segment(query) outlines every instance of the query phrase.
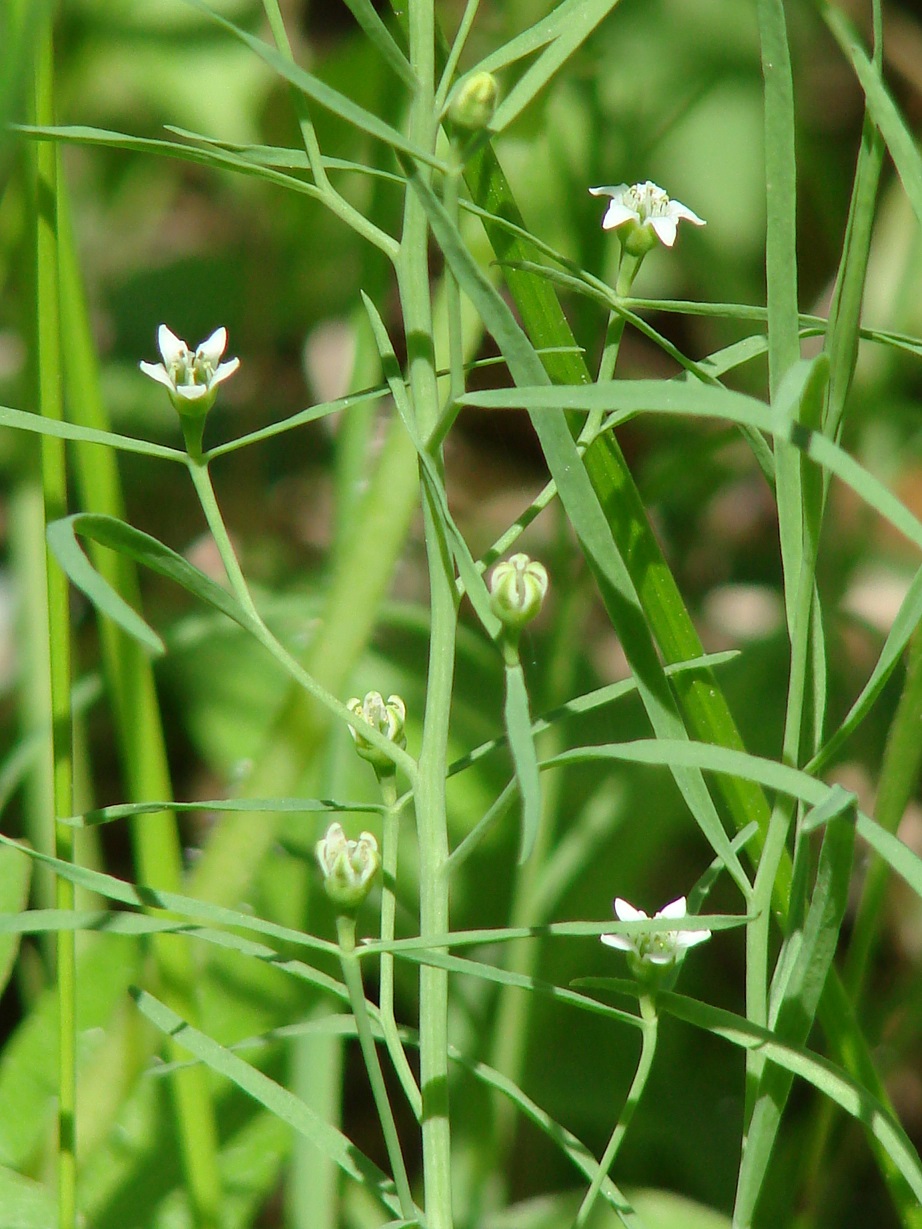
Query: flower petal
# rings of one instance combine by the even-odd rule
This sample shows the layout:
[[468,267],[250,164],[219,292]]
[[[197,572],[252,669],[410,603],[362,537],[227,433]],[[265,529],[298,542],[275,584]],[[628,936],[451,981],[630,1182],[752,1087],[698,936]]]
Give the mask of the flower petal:
[[175,396],[187,401],[195,401],[203,397],[212,395],[209,387],[203,384],[181,384],[174,386],[171,384]]
[[624,204],[619,200],[613,199],[609,205],[602,222],[603,229],[614,229],[630,221],[638,222],[639,218],[637,212]]
[[188,348],[185,342],[174,334],[165,324],[160,324],[158,331],[158,346],[163,359],[164,365],[168,368],[180,358],[183,354],[188,352]]
[[139,366],[143,373],[164,385],[173,392],[174,384],[167,371],[162,363],[157,364],[141,361]]
[[670,204],[670,209],[672,213],[677,219],[686,220],[698,226],[703,226],[707,224],[705,220],[702,219],[689,208],[678,201],[672,201]]
[[590,193],[595,196],[609,196],[616,199],[621,197],[628,188],[628,184],[622,184],[611,186],[603,186],[593,187],[588,189]]
[[711,938],[711,930],[701,930],[699,931],[680,931],[675,934],[674,940],[676,947],[685,949]]
[[217,329],[203,342],[199,346],[196,352],[196,357],[205,360],[213,367],[217,364],[226,348],[227,342],[227,330],[222,326]]
[[667,918],[674,919],[685,918],[687,915],[687,906],[686,897],[683,896],[671,902],[665,906],[654,915],[658,918]]
[[213,386],[228,378],[238,369],[240,365],[239,358],[234,358],[219,365],[209,385]]
[[[657,236],[665,246],[670,247],[675,243],[677,228],[677,218],[669,216],[650,217],[646,224],[652,227]],[[606,223],[602,222],[604,228]]]
[[614,910],[619,920],[627,922],[634,921],[647,920],[648,916],[644,911],[636,909],[628,902],[620,898],[616,898],[613,903]]
[[630,937],[616,934],[601,934],[600,939],[603,944],[616,949],[626,951],[633,951],[635,948],[635,943]]

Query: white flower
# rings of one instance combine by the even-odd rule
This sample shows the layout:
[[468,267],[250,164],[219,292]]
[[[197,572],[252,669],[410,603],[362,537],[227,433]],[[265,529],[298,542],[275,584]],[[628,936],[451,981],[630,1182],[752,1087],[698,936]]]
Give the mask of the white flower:
[[[666,966],[674,963],[687,949],[709,938],[712,933],[708,930],[685,931],[681,930],[672,930],[636,934],[631,936],[615,934],[604,934],[600,936],[602,943],[614,948],[631,953],[640,960],[649,964]],[[615,898],[614,910],[619,920],[626,922],[650,920],[645,912],[637,909],[621,898]],[[679,920],[687,917],[686,898],[682,896],[654,914],[656,919],[665,918]]]
[[314,849],[322,872],[324,887],[331,900],[337,905],[350,912],[358,908],[370,891],[371,883],[381,864],[376,838],[370,833],[362,832],[357,840],[347,839],[340,824],[334,821]]
[[686,220],[699,227],[707,224],[684,204],[671,199],[664,190],[650,181],[632,185],[602,186],[588,189],[595,196],[609,196],[611,200],[602,222],[605,230],[625,228],[622,238],[626,249],[636,255],[642,255],[652,247],[656,238],[669,248],[674,245],[679,220]]
[[203,415],[212,405],[216,395],[216,386],[235,372],[239,366],[239,359],[235,357],[225,362],[219,362],[227,344],[227,333],[224,327],[219,328],[192,353],[185,341],[175,336],[165,324],[158,329],[158,343],[163,362],[155,364],[142,361],[139,366],[143,372],[166,387],[177,411]]

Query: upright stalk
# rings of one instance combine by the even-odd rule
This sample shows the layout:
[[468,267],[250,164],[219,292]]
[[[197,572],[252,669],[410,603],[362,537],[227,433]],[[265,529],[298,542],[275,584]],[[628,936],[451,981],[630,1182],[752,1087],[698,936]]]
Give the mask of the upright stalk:
[[[63,419],[63,386],[61,362],[57,230],[57,148],[44,142],[37,149],[36,280],[38,379],[38,402],[41,415],[58,420]],[[74,829],[56,820],[73,812],[72,719],[70,705],[71,669],[68,583],[64,573],[46,548],[52,753],[53,765],[54,845],[57,858],[72,863],[75,854]],[[76,960],[75,931],[62,927],[56,934],[58,1005],[58,1222],[60,1229],[75,1229],[77,1214],[76,1191]],[[41,470],[46,524],[67,514],[66,461],[63,440],[41,436]],[[37,124],[54,124],[54,62],[52,33],[50,23],[39,43],[35,81],[35,115]],[[73,883],[59,877],[56,882],[56,905],[59,910],[74,910],[75,892]]]
[[[447,859],[448,844],[445,782],[448,762],[448,731],[453,679],[458,598],[452,561],[435,511],[422,487],[430,587],[431,629],[424,727],[415,795],[419,851],[420,895],[420,933],[423,941],[449,932]],[[445,970],[423,965],[420,971],[420,1060],[425,1211],[428,1229],[452,1229],[450,1128],[448,1098],[448,982]],[[439,416],[427,250],[428,226],[418,194],[407,190],[398,266],[398,281],[407,342],[410,395],[418,438],[430,439]],[[417,86],[410,115],[409,136],[416,146],[433,150],[437,128],[434,108],[435,34],[432,0],[410,0],[407,12],[410,60]]]

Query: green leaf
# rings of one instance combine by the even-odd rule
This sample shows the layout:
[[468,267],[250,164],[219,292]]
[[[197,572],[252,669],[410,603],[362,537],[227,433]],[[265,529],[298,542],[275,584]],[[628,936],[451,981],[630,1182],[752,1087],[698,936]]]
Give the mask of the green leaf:
[[660,1010],[726,1040],[743,1050],[757,1050],[768,1061],[807,1081],[863,1125],[882,1146],[918,1199],[922,1200],[922,1165],[916,1151],[900,1125],[893,1119],[880,1102],[866,1088],[829,1061],[798,1046],[780,1041],[774,1033],[732,1013],[671,992],[662,991],[656,999]]
[[314,184],[296,176],[284,174],[257,158],[248,158],[216,143],[209,143],[202,147],[160,138],[145,138],[85,125],[63,126],[22,126],[21,131],[38,139],[52,140],[68,144],[106,146],[133,152],[151,153],[221,170],[231,170],[322,200],[323,194]]
[[184,463],[188,460],[184,452],[161,445],[89,427],[85,427],[64,421],[49,419],[37,414],[25,412],[0,405],[0,425],[43,435],[64,439],[98,444],[124,451]]
[[913,579],[896,615],[874,668],[864,687],[835,733],[805,768],[809,772],[818,773],[836,756],[843,745],[868,714],[900,660],[915,630],[922,621],[922,567]]
[[0,1229],[55,1229],[58,1223],[57,1204],[53,1194],[47,1187],[0,1165]]
[[[161,909],[175,915],[207,923],[213,926],[244,930],[297,946],[333,954],[339,951],[338,946],[303,932],[258,918],[253,915],[180,894],[160,890],[141,884],[135,885],[113,876],[28,848],[0,833],[0,844],[22,852],[31,859],[51,867],[58,876],[108,899],[141,909]],[[227,946],[234,947],[236,936],[229,933]]]
[[392,1181],[341,1132],[324,1121],[306,1103],[200,1031],[192,1027],[165,1005],[145,991],[135,989],[132,993],[141,1013],[163,1033],[203,1062],[217,1074],[223,1076],[308,1140],[339,1166],[346,1175],[359,1183],[395,1215],[400,1212]]
[[[656,649],[625,559],[619,550],[570,431],[562,416],[533,413],[529,402],[530,416],[561,498],[588,561],[595,574],[638,685],[638,689],[654,729],[659,735],[678,738],[687,733]],[[550,396],[571,393],[578,390],[551,388],[543,364],[507,305],[480,270],[450,218],[429,187],[415,172],[410,181],[422,202],[434,234],[456,278],[498,344],[518,385],[531,384]],[[743,895],[749,895],[749,882],[727,836],[702,776],[679,770],[675,779],[704,835],[724,860]]]
[[[491,131],[498,133],[510,124],[524,110],[618,3],[618,0],[565,0],[544,22],[553,21],[555,36],[534,64],[529,67],[497,109],[489,126]],[[507,54],[517,40],[513,40],[500,54]],[[539,23],[533,30],[526,33],[525,40],[545,23]],[[518,52],[514,58],[521,58]]]
[[792,73],[783,0],[757,0],[765,101],[764,136],[767,221],[766,264],[769,336],[769,363],[771,392],[773,401],[788,371],[799,360],[796,228],[796,185],[795,116]]
[[339,802],[327,799],[291,798],[246,798],[201,800],[193,802],[149,801],[143,803],[117,804],[91,810],[79,815],[68,817],[58,821],[77,828],[91,827],[126,818],[172,810],[178,812],[270,812],[304,814],[317,812],[328,813],[381,814],[385,809],[382,804]]
[[[31,880],[31,863],[28,857],[21,852],[4,846],[0,851],[0,917],[19,914],[26,908]],[[0,994],[7,985],[19,947],[18,939],[13,933],[0,940]],[[4,1206],[0,1199],[0,1207]]]
[[826,437],[799,424],[779,422],[764,404],[756,399],[721,388],[677,381],[619,380],[586,387],[551,387],[541,384],[466,394],[460,399],[463,404],[502,408],[527,407],[535,420],[539,420],[538,410],[560,409],[644,412],[656,414],[683,414],[691,417],[720,418],[751,426],[794,444],[808,456],[840,479],[914,544],[922,548],[922,523],[878,480],[849,455]]
[[547,46],[563,34],[568,24],[577,19],[585,0],[564,0],[547,15],[485,57],[472,68],[471,72],[495,72]]
[[[531,732],[533,736],[543,732],[567,717],[593,711],[635,693],[637,688],[635,680],[630,678],[603,687],[575,698],[537,718],[531,723]],[[713,669],[740,656],[738,649],[719,653],[707,655],[689,661],[667,666],[664,671],[669,676],[690,672]],[[448,770],[449,776],[462,772],[496,749],[506,744],[507,737],[503,735],[483,743],[450,764]]]
[[840,10],[823,2],[820,6],[825,21],[843,52],[850,61],[865,94],[868,112],[882,135],[918,222],[922,225],[922,161],[913,133],[894,102],[881,77],[881,70],[866,53],[852,25]]
[[492,611],[486,586],[481,572],[477,567],[465,540],[452,517],[444,484],[431,455],[419,436],[411,410],[405,382],[385,324],[372,300],[362,291],[362,297],[382,363],[382,367],[399,414],[416,451],[423,480],[435,514],[440,522],[466,592],[487,634],[495,640],[500,632],[500,622]]
[[[815,807],[826,804],[834,788],[797,769],[733,749],[698,742],[657,739],[572,749],[542,763],[542,769],[569,763],[605,759],[663,765],[674,769],[676,763],[734,776],[756,783],[767,789],[779,791]],[[857,819],[857,834],[889,863],[917,895],[922,896],[922,860],[899,839],[887,832],[860,810]]]
[[116,518],[104,515],[84,513],[64,518],[49,525],[47,531],[49,546],[72,583],[83,592],[96,607],[153,653],[163,653],[163,641],[93,567],[77,541],[78,535],[117,551],[180,585],[198,599],[227,616],[246,630],[258,630],[251,617],[227,591],[161,542]]
[[305,71],[266,43],[252,35],[214,10],[202,0],[185,0],[188,4],[205,14],[244,43],[279,76],[288,81],[310,99],[356,128],[383,142],[392,148],[445,172],[449,170],[440,159],[413,144],[400,132],[315,76]]
[[[856,797],[835,785],[815,822],[826,825],[814,889],[804,927],[786,936],[773,980],[770,1025],[779,1040],[802,1048],[807,1041],[835,953],[847,903],[853,861]],[[793,1080],[792,1072],[769,1063],[763,1068],[746,1137],[738,1179],[735,1216],[743,1226],[751,1223],[766,1178],[773,1149]]]
[[506,664],[505,671],[506,687],[504,713],[506,729],[521,801],[521,835],[519,863],[526,861],[533,851],[541,818],[541,790],[537,756],[532,732],[527,689],[521,664]]

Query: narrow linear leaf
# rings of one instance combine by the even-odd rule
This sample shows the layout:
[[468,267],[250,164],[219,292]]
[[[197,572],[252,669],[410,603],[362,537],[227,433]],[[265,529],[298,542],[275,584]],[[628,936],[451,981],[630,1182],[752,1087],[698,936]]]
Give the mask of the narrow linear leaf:
[[188,4],[205,14],[245,44],[278,75],[289,82],[310,99],[356,128],[383,142],[392,148],[444,172],[449,170],[441,160],[424,150],[417,147],[396,129],[285,57],[268,44],[250,34],[239,26],[218,13],[202,0],[185,0]]
[[77,540],[78,534],[119,552],[180,585],[201,601],[224,614],[246,630],[257,631],[253,621],[232,595],[181,556],[154,538],[116,518],[100,514],[78,513],[48,525],[47,535],[50,548],[73,584],[83,592],[96,607],[151,651],[158,654],[164,651],[163,641],[92,566]]
[[[560,69],[619,2],[619,0],[584,0],[576,5],[563,4],[550,16],[557,16],[557,34],[535,63],[528,69],[499,106],[490,124],[490,130],[497,133],[513,122],[557,73]],[[559,15],[560,9],[568,9],[565,21]]]
[[49,419],[37,414],[26,412],[9,407],[0,406],[0,425],[39,434],[70,440],[99,444],[119,450],[182,463],[186,463],[186,456],[183,452],[162,445],[93,428],[80,426],[66,421]]
[[277,165],[287,166],[286,162],[274,163],[244,156],[216,143],[206,143],[204,147],[158,138],[149,138],[83,125],[62,126],[23,126],[21,131],[40,140],[52,140],[68,144],[116,147],[131,152],[150,153],[216,169],[235,171],[320,200],[324,195],[314,184],[296,176],[284,174],[277,169]]
[[[835,786],[823,808],[824,838],[820,853],[814,889],[803,930],[786,936],[773,981],[770,1024],[778,1040],[801,1047],[806,1044],[833,959],[847,903],[854,849],[856,800],[854,796]],[[771,1157],[793,1081],[793,1073],[769,1062],[763,1069],[744,1146],[738,1178],[735,1213],[741,1225],[751,1224],[768,1173]]]
[[[542,769],[573,762],[587,761],[597,758],[673,766],[673,761],[705,770],[735,776],[758,784],[769,790],[777,790],[816,807],[826,803],[834,787],[792,767],[736,750],[698,742],[661,739],[609,744],[571,750],[542,763]],[[857,818],[857,835],[884,858],[917,895],[922,896],[922,860],[910,848],[859,810]]]
[[328,813],[381,814],[385,809],[382,804],[339,802],[333,799],[281,798],[245,798],[204,800],[192,802],[160,801],[147,801],[142,803],[116,804],[91,810],[59,821],[75,828],[91,827],[126,818],[172,810],[179,812],[249,812],[308,813],[319,812]]
[[[584,0],[562,0],[548,15],[489,54],[471,69],[472,73],[479,72],[494,73],[539,50],[564,35],[568,27],[587,19],[583,17],[582,10],[589,7]],[[612,10],[619,0],[607,0],[608,11]],[[596,24],[604,17],[604,12]]]
[[922,1199],[922,1167],[919,1157],[902,1128],[867,1089],[828,1060],[794,1045],[781,1042],[774,1033],[732,1013],[664,990],[658,997],[658,1004],[663,1011],[746,1050],[757,1049],[766,1059],[808,1082],[862,1124],[882,1146],[907,1182],[917,1199]]
[[417,453],[422,479],[451,550],[461,581],[479,619],[490,638],[496,640],[500,630],[500,622],[492,611],[485,583],[466,543],[451,514],[444,484],[429,452],[419,436],[409,403],[404,378],[386,327],[373,301],[363,292],[362,297],[382,363],[382,367],[399,414]]
[[[603,687],[575,698],[534,720],[531,726],[532,736],[537,735],[565,718],[590,712],[635,693],[637,688],[636,682],[632,677]],[[669,677],[689,671],[700,671],[716,668],[740,656],[739,650],[728,650],[665,667],[665,672]],[[466,769],[493,751],[506,744],[506,735],[484,742],[449,765],[448,776],[454,775]]]
[[806,771],[817,774],[838,754],[840,749],[868,714],[900,660],[915,630],[922,622],[922,567],[913,579],[890,629],[878,659],[866,684],[832,737],[806,766]]
[[690,382],[646,380],[634,381],[625,380],[580,387],[553,387],[541,384],[466,394],[460,399],[463,404],[502,408],[527,407],[538,422],[537,409],[561,409],[617,411],[687,415],[691,417],[720,418],[752,427],[794,444],[813,460],[830,471],[853,490],[909,540],[922,549],[922,523],[883,484],[836,444],[819,433],[801,425],[779,422],[762,401],[729,390]]
[[523,670],[519,663],[505,665],[506,689],[504,711],[505,724],[521,801],[521,834],[519,864],[524,863],[533,851],[541,819],[541,792],[539,768],[531,726],[528,695]]
[[0,832],[0,845],[20,851],[33,860],[49,867],[60,877],[110,900],[141,909],[161,909],[178,916],[205,922],[217,927],[237,928],[298,946],[333,954],[340,950],[337,945],[303,932],[267,921],[250,914],[180,894],[163,891],[140,884],[135,885],[110,875],[60,859],[25,846]]
[[303,1101],[230,1051],[187,1023],[167,1006],[143,990],[135,989],[131,993],[141,1013],[163,1033],[203,1062],[216,1073],[224,1077],[306,1138],[339,1166],[346,1175],[359,1183],[395,1215],[399,1215],[399,1206],[392,1181],[340,1131],[327,1123]]
[[[27,907],[32,863],[24,853],[4,846],[0,851],[0,915],[18,915]],[[8,932],[8,936],[0,940],[0,994],[6,988],[19,948],[19,942],[14,932]],[[4,1206],[0,1200],[0,1207]]]
[[839,9],[822,2],[820,6],[825,21],[841,49],[851,63],[865,95],[868,111],[883,137],[918,222],[922,225],[922,160],[913,134],[894,102],[881,77],[880,69],[867,54],[852,25]]

